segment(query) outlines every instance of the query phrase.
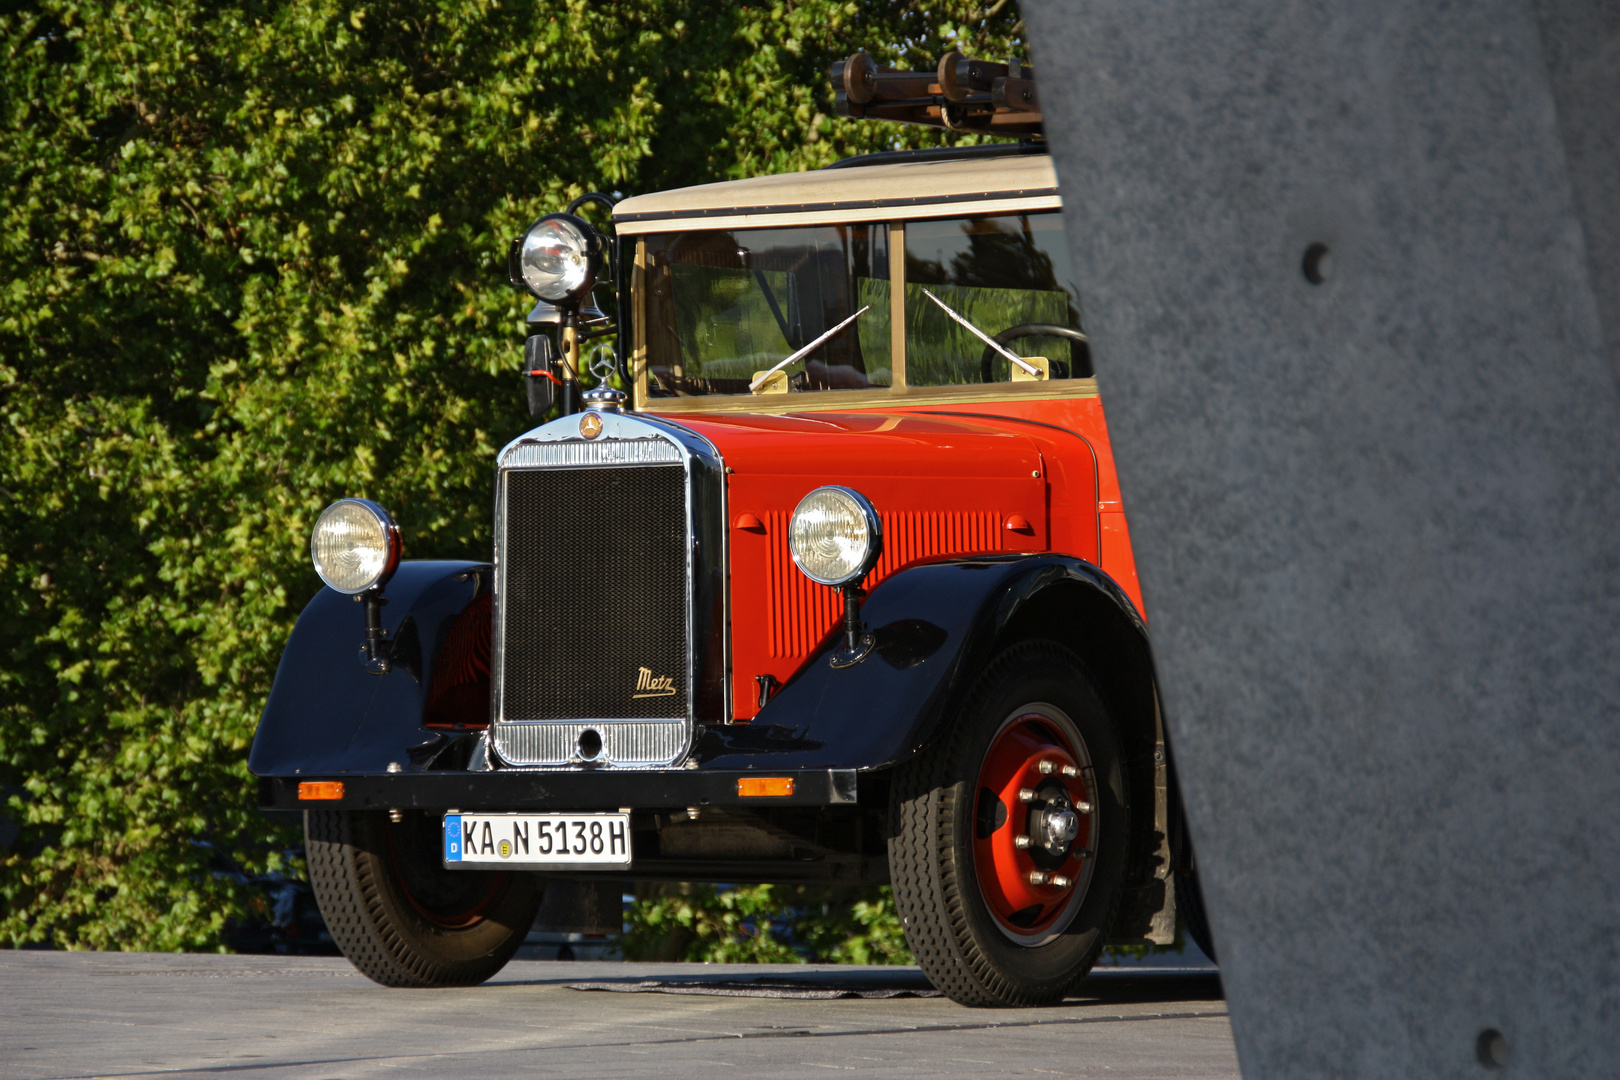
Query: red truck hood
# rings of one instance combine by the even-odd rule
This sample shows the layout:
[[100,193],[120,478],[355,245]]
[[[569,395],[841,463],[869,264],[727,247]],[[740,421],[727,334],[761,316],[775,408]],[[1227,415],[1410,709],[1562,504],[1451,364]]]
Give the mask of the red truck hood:
[[677,421],[711,440],[736,472],[813,477],[810,487],[861,477],[895,477],[951,479],[1031,479],[1041,468],[1040,452],[1030,437],[982,422],[906,414],[817,412],[812,414],[684,416]]
[[[787,541],[787,523],[798,502],[815,487],[835,483],[858,490],[872,501],[884,523],[884,553],[866,584],[869,589],[909,563],[939,555],[1051,549],[1050,506],[1055,491],[1064,495],[1059,511],[1076,497],[1092,523],[1086,534],[1095,537],[1095,466],[1083,440],[1052,430],[1005,421],[880,412],[818,413],[792,415],[741,414],[670,417],[715,444],[726,464],[734,716],[753,716],[757,676],[769,674],[784,683],[835,623],[842,608],[836,591],[809,581],[793,564]],[[1078,554],[1095,559],[1094,542]]]

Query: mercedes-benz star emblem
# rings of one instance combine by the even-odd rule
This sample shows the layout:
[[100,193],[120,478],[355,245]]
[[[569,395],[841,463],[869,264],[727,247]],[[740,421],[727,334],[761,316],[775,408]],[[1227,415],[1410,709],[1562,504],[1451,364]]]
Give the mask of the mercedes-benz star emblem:
[[603,427],[603,422],[600,416],[590,411],[581,416],[579,423],[580,434],[587,439],[594,439],[602,433]]

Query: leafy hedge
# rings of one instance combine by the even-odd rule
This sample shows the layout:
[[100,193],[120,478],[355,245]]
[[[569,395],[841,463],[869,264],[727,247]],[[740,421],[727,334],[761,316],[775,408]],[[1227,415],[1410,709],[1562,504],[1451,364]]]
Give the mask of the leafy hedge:
[[725,887],[706,885],[671,886],[648,884],[627,911],[626,931],[615,944],[626,960],[674,962],[913,964],[889,887],[869,888],[764,885]]
[[524,302],[502,283],[503,240],[588,188],[637,192],[737,176],[815,167],[856,151],[939,142],[939,132],[834,121],[824,71],[829,61],[865,46],[883,61],[928,64],[953,45],[997,56],[1016,51],[1017,12],[1007,4],[787,1],[763,6],[641,2],[145,0],[13,2],[0,6],[0,695],[0,943],[106,948],[211,949],[260,902],[244,877],[276,867],[297,837],[254,811],[245,754],[290,626],[318,585],[307,564],[307,529],[330,499],[364,494],[395,510],[413,556],[488,556],[491,451],[526,425],[517,371]]

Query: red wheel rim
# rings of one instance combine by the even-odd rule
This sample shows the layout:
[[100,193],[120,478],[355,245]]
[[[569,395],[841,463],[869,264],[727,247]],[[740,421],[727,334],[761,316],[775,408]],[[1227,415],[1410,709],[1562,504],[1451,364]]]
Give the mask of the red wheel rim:
[[[1053,706],[1038,702],[1013,711],[992,740],[978,776],[975,825],[974,860],[979,886],[989,912],[1004,935],[1017,944],[1034,947],[1050,941],[1066,929],[1083,900],[1092,872],[1099,825],[1094,775],[1084,741],[1065,713]],[[1042,844],[1045,830],[1032,828],[1050,808],[1060,808],[1065,797],[1079,819],[1074,840],[1056,853]],[[1025,802],[1020,792],[1033,793],[1034,798]],[[1020,837],[1029,838],[1028,846],[1019,847]]]

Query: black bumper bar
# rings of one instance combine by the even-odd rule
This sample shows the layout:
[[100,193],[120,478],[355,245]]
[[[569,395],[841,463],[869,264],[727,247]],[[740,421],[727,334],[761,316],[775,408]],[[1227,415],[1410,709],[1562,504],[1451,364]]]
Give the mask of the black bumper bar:
[[[857,801],[857,773],[853,770],[794,770],[776,775],[752,770],[718,771],[676,769],[561,772],[510,771],[361,775],[326,777],[259,777],[260,809],[284,811],[315,808],[544,811],[640,809],[671,809],[698,806],[815,806],[854,805]],[[791,776],[791,795],[740,795],[738,780],[757,780],[763,776]],[[342,784],[339,795],[331,785]]]

